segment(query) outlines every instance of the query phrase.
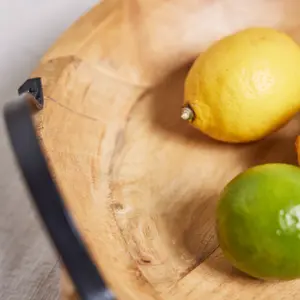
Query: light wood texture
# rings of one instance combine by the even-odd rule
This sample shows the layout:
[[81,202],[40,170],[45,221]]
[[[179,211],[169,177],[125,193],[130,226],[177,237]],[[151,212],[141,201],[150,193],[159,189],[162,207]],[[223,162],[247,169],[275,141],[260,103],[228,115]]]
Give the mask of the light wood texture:
[[297,153],[297,158],[299,166],[300,164],[300,136],[297,136],[295,145]]
[[[300,2],[292,0],[243,1],[239,0],[184,0],[165,1],[161,0],[108,0],[97,6],[72,26],[55,44],[44,57],[32,76],[42,76],[46,101],[45,109],[37,116],[36,124],[50,163],[70,209],[99,268],[120,300],[153,300],[244,299],[300,299],[300,281],[274,283],[251,280],[233,270],[222,256],[214,230],[214,211],[219,192],[232,177],[251,166],[267,162],[279,162],[296,163],[295,139],[299,131],[299,121],[296,117],[283,129],[260,142],[237,146],[216,142],[204,136],[180,119],[184,78],[192,60],[215,40],[236,30],[251,26],[272,26],[286,31],[299,41],[300,35]],[[62,280],[62,300],[78,299],[65,273]]]

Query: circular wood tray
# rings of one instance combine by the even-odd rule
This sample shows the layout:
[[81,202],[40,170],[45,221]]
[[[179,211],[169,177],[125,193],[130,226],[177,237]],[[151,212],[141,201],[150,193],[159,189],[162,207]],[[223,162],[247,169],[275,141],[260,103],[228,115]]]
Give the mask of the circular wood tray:
[[[298,299],[300,294],[300,281],[273,283],[250,279],[234,270],[223,257],[214,230],[214,211],[219,192],[229,180],[246,168],[266,162],[279,162],[296,163],[295,140],[299,130],[299,121],[296,117],[283,129],[262,141],[245,145],[230,145],[209,139],[180,119],[184,78],[192,60],[216,39],[233,31],[255,25],[272,26],[285,30],[298,41],[300,4],[295,0],[250,1],[171,1],[107,0],[95,7],[71,27],[46,54],[32,76],[42,76],[46,101],[44,110],[36,116],[35,122],[57,182],[61,188],[68,206],[99,268],[119,299],[159,300],[228,299]],[[66,300],[77,299],[73,288],[63,271],[61,298]]]

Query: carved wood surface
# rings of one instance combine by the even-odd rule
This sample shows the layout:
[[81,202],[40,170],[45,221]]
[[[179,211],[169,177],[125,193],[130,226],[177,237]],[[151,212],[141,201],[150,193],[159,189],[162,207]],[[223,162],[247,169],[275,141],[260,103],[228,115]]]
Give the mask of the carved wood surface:
[[[37,128],[57,182],[62,190],[67,204],[99,268],[119,299],[161,300],[166,299],[190,300],[207,299],[215,300],[260,299],[299,299],[300,285],[298,281],[274,283],[252,280],[234,271],[223,257],[215,233],[215,207],[219,192],[229,180],[246,168],[266,162],[279,162],[296,163],[295,139],[299,131],[299,121],[297,117],[281,130],[262,141],[245,145],[233,145],[217,142],[206,137],[180,119],[184,78],[192,60],[215,40],[236,30],[251,26],[272,26],[286,31],[298,41],[300,4],[296,1],[264,0],[251,2],[238,0],[217,1],[107,0],[95,7],[71,27],[46,54],[32,76],[42,76],[46,101],[45,108],[36,118]],[[78,299],[65,273],[62,282],[62,300]]]

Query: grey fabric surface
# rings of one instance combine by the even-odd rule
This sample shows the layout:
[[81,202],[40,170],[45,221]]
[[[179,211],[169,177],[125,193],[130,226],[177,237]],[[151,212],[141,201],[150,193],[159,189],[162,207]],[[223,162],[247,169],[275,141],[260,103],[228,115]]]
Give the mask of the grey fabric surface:
[[[1,155],[0,182],[0,194],[1,198],[0,215],[0,300],[51,300],[58,299],[58,286],[59,268],[58,259],[41,225],[28,196],[11,152],[4,126],[3,118],[0,120],[0,151]],[[4,103],[16,95],[17,88],[26,80],[45,52],[55,41],[58,36],[85,11],[98,1],[94,0],[57,0],[51,1],[29,0],[0,0],[0,7],[0,80],[0,106],[1,112]]]

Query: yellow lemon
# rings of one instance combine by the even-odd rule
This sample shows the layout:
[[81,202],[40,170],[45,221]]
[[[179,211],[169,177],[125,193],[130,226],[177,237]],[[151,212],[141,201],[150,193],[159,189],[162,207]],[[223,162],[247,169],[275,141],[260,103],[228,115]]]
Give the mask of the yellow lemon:
[[225,37],[214,44],[196,59],[187,76],[185,83],[185,98],[181,117],[210,137],[225,142],[239,143],[259,140],[282,126],[295,115],[300,108],[300,47],[291,37],[284,33],[270,28],[250,28]]

